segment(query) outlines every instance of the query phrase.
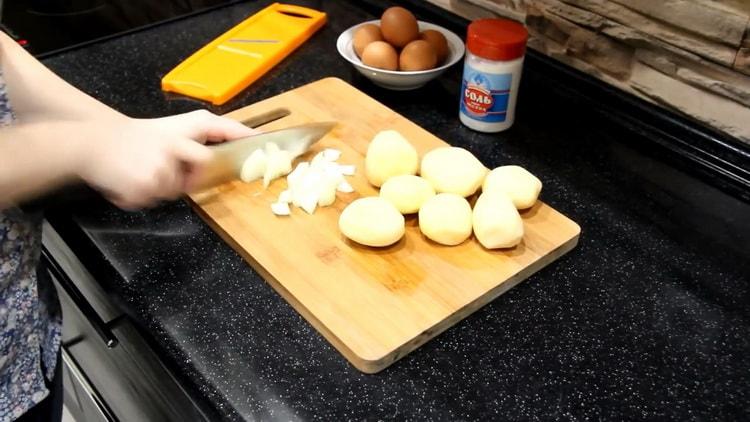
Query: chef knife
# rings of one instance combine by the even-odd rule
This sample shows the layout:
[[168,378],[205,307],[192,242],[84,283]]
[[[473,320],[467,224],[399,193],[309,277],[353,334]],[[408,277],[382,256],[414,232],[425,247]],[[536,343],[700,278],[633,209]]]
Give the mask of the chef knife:
[[230,181],[239,177],[243,163],[254,151],[264,148],[267,143],[274,143],[282,150],[288,151],[295,158],[305,153],[311,146],[325,135],[335,126],[337,122],[317,122],[261,133],[243,138],[209,146],[213,153],[212,158],[199,169],[191,190],[198,191]]

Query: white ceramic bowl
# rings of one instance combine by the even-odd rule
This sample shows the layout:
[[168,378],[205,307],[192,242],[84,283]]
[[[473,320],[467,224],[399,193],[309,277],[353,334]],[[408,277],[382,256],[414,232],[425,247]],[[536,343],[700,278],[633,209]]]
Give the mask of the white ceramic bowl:
[[455,34],[437,25],[421,21],[418,21],[420,31],[431,29],[439,31],[446,37],[449,53],[444,63],[437,68],[421,71],[393,71],[375,68],[363,64],[355,52],[353,46],[353,37],[356,30],[361,26],[367,24],[381,25],[379,20],[372,20],[354,26],[346,30],[338,37],[337,44],[338,51],[341,56],[355,66],[358,71],[377,85],[391,90],[413,90],[421,87],[431,80],[437,77],[463,57],[465,50],[463,41]]

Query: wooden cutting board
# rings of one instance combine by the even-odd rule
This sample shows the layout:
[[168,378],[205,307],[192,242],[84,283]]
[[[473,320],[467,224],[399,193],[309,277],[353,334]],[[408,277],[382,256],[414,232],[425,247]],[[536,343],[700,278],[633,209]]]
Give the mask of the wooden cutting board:
[[243,120],[287,109],[290,114],[263,127],[269,130],[315,121],[337,120],[341,124],[315,145],[302,160],[307,160],[327,146],[343,151],[339,163],[357,165],[357,175],[348,178],[356,193],[339,194],[334,206],[319,208],[312,216],[295,207],[290,217],[277,217],[271,213],[270,205],[286,187],[286,179],[278,179],[265,191],[260,181],[248,184],[236,181],[190,196],[197,210],[216,231],[340,352],[358,369],[367,373],[378,372],[503,293],[570,250],[577,244],[580,226],[540,201],[531,209],[522,213],[525,229],[524,241],[513,250],[487,251],[473,238],[455,247],[441,246],[421,236],[415,218],[407,218],[406,236],[395,245],[384,248],[363,247],[345,239],[338,230],[338,217],[345,206],[356,198],[377,195],[377,190],[368,184],[364,175],[364,157],[369,141],[380,130],[395,129],[408,138],[421,154],[446,143],[338,78],[327,78],[230,113],[230,117]]

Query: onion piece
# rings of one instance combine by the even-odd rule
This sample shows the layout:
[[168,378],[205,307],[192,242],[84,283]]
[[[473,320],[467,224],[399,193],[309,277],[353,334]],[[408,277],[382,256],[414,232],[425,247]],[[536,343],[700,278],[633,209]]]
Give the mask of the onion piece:
[[[344,175],[354,175],[357,166],[351,165],[341,165],[335,161],[341,156],[341,151],[331,148],[327,148],[318,153],[308,162],[300,162],[287,176],[288,189],[280,193],[278,203],[290,203],[302,209],[309,214],[313,214],[317,207],[329,206],[335,202],[337,191],[349,193],[354,191],[351,185],[345,180]],[[267,155],[276,154],[271,148],[271,151],[266,150]]]
[[240,179],[244,182],[249,183],[262,177],[266,171],[267,163],[267,157],[263,149],[258,149],[253,152],[245,160],[242,166],[240,174]]
[[290,186],[298,181],[302,178],[309,167],[309,162],[300,162],[296,167],[287,177],[287,181]]
[[325,148],[321,153],[326,160],[330,162],[334,162],[338,160],[341,156],[341,151],[333,148]]
[[338,185],[336,189],[337,191],[345,193],[350,193],[354,192],[354,188],[352,187],[350,183],[345,180],[342,180]]
[[263,176],[263,182],[264,188],[268,187],[272,181],[281,176],[289,174],[292,170],[292,156],[288,151],[280,150],[276,144],[268,142],[265,146],[266,156],[267,158],[265,172]]
[[322,152],[317,153],[310,162],[310,167],[317,167],[322,166],[329,162],[325,157],[324,152],[320,151]]
[[278,198],[278,202],[281,203],[289,203],[293,200],[292,199],[291,191],[288,189],[281,192]]
[[356,166],[354,165],[338,165],[340,173],[343,175],[348,176],[352,176],[355,174],[356,170]]
[[291,213],[290,207],[289,207],[288,203],[282,202],[271,203],[271,209],[274,214],[278,216],[289,216]]
[[318,205],[322,207],[328,206],[332,205],[335,201],[336,197],[336,189],[335,185],[333,186],[326,186],[322,189],[319,190],[318,195]]
[[313,214],[318,204],[318,199],[319,201],[318,195],[314,192],[305,192],[300,196],[299,201],[299,207],[309,214]]

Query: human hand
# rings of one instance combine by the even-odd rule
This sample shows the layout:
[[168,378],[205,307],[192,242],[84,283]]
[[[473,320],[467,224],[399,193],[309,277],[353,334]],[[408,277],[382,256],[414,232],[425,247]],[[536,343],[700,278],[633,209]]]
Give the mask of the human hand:
[[142,119],[122,118],[99,123],[84,143],[85,154],[78,154],[85,159],[79,165],[79,175],[83,180],[102,193],[119,208],[134,209],[149,206],[161,200],[175,199],[190,188],[191,181],[194,175],[211,156],[211,151],[202,144],[208,142],[218,142],[251,135],[256,132],[236,121],[218,116],[203,110],[155,119]]

